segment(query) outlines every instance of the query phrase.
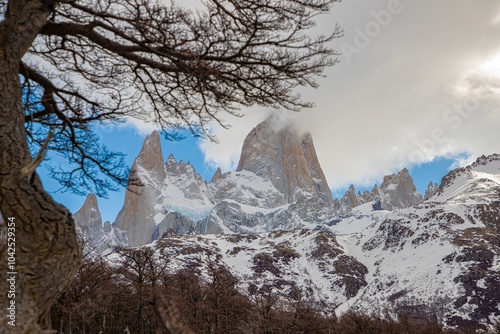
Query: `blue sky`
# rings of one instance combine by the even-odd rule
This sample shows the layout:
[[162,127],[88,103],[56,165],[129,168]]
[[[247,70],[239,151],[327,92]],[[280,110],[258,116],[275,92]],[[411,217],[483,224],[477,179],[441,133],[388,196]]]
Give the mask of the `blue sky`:
[[[119,127],[113,126],[108,129],[101,127],[96,131],[102,141],[109,149],[118,152],[126,153],[125,161],[130,168],[134,160],[139,153],[143,143],[145,136],[132,127]],[[204,163],[204,157],[198,146],[198,139],[185,132],[185,139],[178,141],[169,141],[162,138],[162,153],[165,161],[169,154],[173,154],[177,161],[183,160],[188,161],[195,167],[197,171],[205,180],[209,180],[216,171]],[[48,177],[46,169],[42,167],[38,170],[45,188],[58,202],[64,205],[73,213],[77,211],[83,204],[85,200],[85,196],[79,196],[74,194],[69,191],[63,192],[59,190],[60,186],[56,181]],[[104,223],[107,219],[112,223],[123,204],[125,193],[125,189],[123,188],[116,192],[110,192],[107,198],[99,198],[98,202]],[[45,164],[54,164],[56,159],[52,159],[45,162]]]
[[[178,141],[169,141],[162,138],[162,153],[165,161],[171,153],[178,161],[183,160],[191,163],[204,180],[209,181],[215,172],[215,166],[205,163],[205,157],[199,146],[200,139],[192,136],[186,132],[185,139]],[[112,150],[126,153],[126,163],[130,167],[141,148],[145,135],[130,127],[113,127],[108,130],[100,127],[97,132],[103,142]],[[455,160],[448,158],[438,158],[432,162],[409,166],[409,170],[419,192],[424,193],[430,180],[439,184],[442,177],[447,174]],[[83,204],[86,196],[80,196],[67,192],[58,191],[59,185],[47,176],[45,168],[41,167],[39,171],[44,185],[47,190],[58,202],[64,205],[74,214]],[[107,219],[112,223],[124,203],[125,188],[115,192],[110,192],[108,198],[99,198],[98,202],[104,223]],[[371,190],[373,185],[354,184],[357,191]],[[333,192],[333,196],[338,198],[342,197],[347,189],[338,188]],[[379,186],[382,181],[383,175],[382,174],[376,182]],[[45,162],[49,164],[54,163],[55,159]]]

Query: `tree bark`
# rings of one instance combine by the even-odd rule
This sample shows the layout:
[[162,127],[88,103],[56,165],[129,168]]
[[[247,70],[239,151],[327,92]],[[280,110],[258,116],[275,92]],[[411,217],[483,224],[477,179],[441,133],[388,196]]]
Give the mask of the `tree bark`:
[[[4,299],[10,289],[4,278],[0,284],[0,293],[2,297],[0,328],[0,333],[42,333],[39,323],[49,311],[52,304],[62,291],[69,285],[81,262],[81,252],[76,236],[74,223],[68,210],[56,203],[44,190],[36,173],[26,175],[25,168],[32,160],[27,143],[21,99],[22,95],[18,73],[20,60],[27,50],[46,21],[49,14],[52,1],[32,0],[9,1],[9,7],[4,20],[0,25],[0,210],[6,221],[15,223],[15,267],[8,267],[7,258],[1,258],[0,269],[2,278],[8,272],[16,272],[8,275],[16,280],[15,297]],[[13,319],[6,317],[7,307],[15,301],[15,327],[8,323]]]

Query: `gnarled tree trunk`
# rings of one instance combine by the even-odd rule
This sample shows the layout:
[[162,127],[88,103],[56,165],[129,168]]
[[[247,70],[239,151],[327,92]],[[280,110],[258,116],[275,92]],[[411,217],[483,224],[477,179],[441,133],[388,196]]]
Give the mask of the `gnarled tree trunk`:
[[[54,1],[30,0],[9,1],[9,7],[4,20],[0,25],[0,210],[6,222],[13,221],[15,225],[15,268],[8,268],[6,256],[2,258],[0,263],[1,277],[6,277],[7,272],[18,272],[9,276],[14,277],[16,282],[15,297],[5,298],[10,288],[4,278],[0,284],[0,293],[2,297],[0,328],[0,333],[41,333],[38,323],[44,318],[55,299],[69,284],[81,262],[81,252],[76,238],[75,227],[70,214],[65,208],[58,204],[45,192],[39,179],[33,169],[25,166],[34,166],[26,140],[18,67],[21,59],[46,21]],[[15,300],[15,328],[11,324],[12,318],[7,317],[7,307]]]

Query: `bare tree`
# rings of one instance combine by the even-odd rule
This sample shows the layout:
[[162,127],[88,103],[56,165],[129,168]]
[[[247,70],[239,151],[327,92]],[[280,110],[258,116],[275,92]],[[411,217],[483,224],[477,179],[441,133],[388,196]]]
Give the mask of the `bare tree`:
[[[160,301],[159,295],[164,293],[161,282],[167,272],[169,262],[166,256],[161,250],[155,253],[154,249],[147,247],[129,249],[119,247],[116,251],[120,256],[120,268],[117,270],[120,275],[120,279],[126,284],[131,287],[131,294],[135,301],[134,303],[137,308],[136,320],[137,328],[135,332],[141,334],[145,333],[145,314],[149,312],[153,315],[152,319],[158,311],[158,305],[165,306]],[[153,320],[153,327],[159,325]]]
[[[81,252],[76,239],[74,223],[69,212],[46,193],[35,171],[49,149],[63,155],[71,167],[67,169],[52,169],[52,174],[65,188],[77,192],[92,191],[102,195],[109,190],[125,184],[127,172],[120,155],[109,151],[92,132],[92,125],[123,121],[127,116],[155,122],[165,130],[186,126],[199,135],[209,135],[206,126],[209,121],[220,121],[220,112],[237,114],[239,106],[263,105],[298,110],[312,105],[301,100],[293,89],[298,86],[317,86],[315,79],[325,68],[336,63],[335,52],[325,44],[342,33],[336,27],[331,35],[310,37],[307,30],[313,26],[315,14],[327,11],[336,0],[207,0],[200,11],[191,11],[173,3],[159,3],[145,0],[0,0],[0,105],[0,210],[5,218],[14,217],[16,223],[17,327],[7,327],[14,333],[29,333],[38,331],[37,323],[42,319],[57,296],[66,288],[80,265]],[[5,296],[6,284],[1,284],[0,293]],[[6,261],[1,261],[0,270],[6,271]],[[7,325],[4,316],[0,322],[4,329]]]

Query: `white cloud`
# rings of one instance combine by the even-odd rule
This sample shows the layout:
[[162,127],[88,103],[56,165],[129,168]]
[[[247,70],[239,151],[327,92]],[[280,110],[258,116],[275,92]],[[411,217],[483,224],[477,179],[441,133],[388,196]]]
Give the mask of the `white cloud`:
[[209,165],[215,168],[220,167],[223,172],[235,170],[237,166],[243,142],[246,136],[254,126],[268,117],[270,113],[270,111],[256,108],[255,110],[248,111],[244,117],[237,117],[229,115],[221,115],[224,120],[224,123],[230,125],[229,129],[224,129],[215,124],[211,127],[210,131],[219,141],[215,142],[207,140],[200,140],[200,148],[205,155],[205,162]]
[[[486,78],[488,71],[481,73],[477,72],[497,51],[500,44],[500,25],[487,24],[495,19],[498,8],[496,1],[484,0],[480,6],[468,0],[418,1],[400,0],[401,11],[392,16],[389,24],[380,27],[380,32],[372,37],[369,44],[352,55],[351,59],[327,70],[327,78],[320,80],[321,86],[318,90],[304,89],[300,91],[304,99],[316,102],[316,108],[294,115],[299,126],[312,133],[319,159],[331,188],[344,188],[350,183],[369,186],[386,174],[413,163],[427,162],[439,156],[456,157],[466,151],[473,157],[500,151],[500,101],[498,76]],[[227,118],[227,123],[233,125],[230,130],[214,129],[221,144],[202,142],[201,147],[208,162],[229,171],[236,167],[244,137],[259,122],[264,119],[268,111],[251,108],[242,119]],[[336,5],[330,15],[321,17],[317,30],[331,30],[337,21],[345,28],[345,36],[334,44],[338,49],[342,42],[353,44],[357,33],[375,19],[372,13],[387,9],[394,0],[382,1],[351,0]],[[463,94],[456,94],[456,88],[462,85]],[[478,87],[489,94],[478,95]]]
[[127,128],[131,128],[135,129],[138,134],[142,136],[150,135],[153,131],[161,129],[158,125],[153,122],[147,122],[143,120],[135,118],[130,117],[129,116],[124,123],[119,123],[118,126],[121,127]]

